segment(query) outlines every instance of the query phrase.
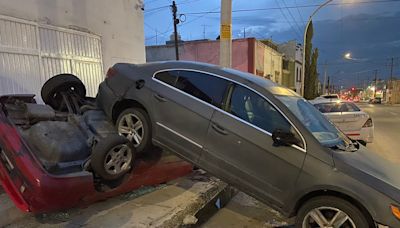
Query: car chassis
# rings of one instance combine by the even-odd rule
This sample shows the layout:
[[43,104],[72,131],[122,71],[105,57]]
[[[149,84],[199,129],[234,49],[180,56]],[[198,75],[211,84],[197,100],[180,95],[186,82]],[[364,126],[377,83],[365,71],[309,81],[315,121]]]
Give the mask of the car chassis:
[[156,148],[142,156],[135,156],[126,172],[115,178],[104,178],[95,171],[90,163],[96,153],[96,144],[101,144],[112,138],[120,137],[116,131],[113,123],[109,122],[101,110],[97,109],[93,98],[82,99],[72,94],[64,93],[60,98],[64,104],[58,111],[46,105],[37,104],[33,95],[12,95],[0,97],[0,181],[5,191],[19,209],[25,212],[40,213],[54,212],[73,207],[85,207],[95,202],[145,186],[157,185],[188,174],[192,171],[192,167],[189,163],[163,155],[162,151]]

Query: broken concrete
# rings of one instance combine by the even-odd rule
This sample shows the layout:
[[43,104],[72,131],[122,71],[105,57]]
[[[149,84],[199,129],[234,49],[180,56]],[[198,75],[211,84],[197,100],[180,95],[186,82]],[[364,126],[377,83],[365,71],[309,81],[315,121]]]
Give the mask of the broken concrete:
[[152,190],[148,189],[140,189],[136,191],[95,204],[85,209],[74,209],[66,212],[36,217],[30,215],[16,222],[9,223],[8,227],[93,227],[97,228],[102,227],[177,227],[185,223],[193,223],[197,212],[210,202],[223,190],[228,186],[225,183],[217,179],[200,174],[196,172],[187,177],[178,179],[165,185]]
[[288,219],[283,216],[278,212],[240,191],[225,207],[221,209],[217,212],[201,226],[205,228],[218,227],[230,227],[234,228],[253,227],[279,227],[284,228],[293,227],[294,220]]

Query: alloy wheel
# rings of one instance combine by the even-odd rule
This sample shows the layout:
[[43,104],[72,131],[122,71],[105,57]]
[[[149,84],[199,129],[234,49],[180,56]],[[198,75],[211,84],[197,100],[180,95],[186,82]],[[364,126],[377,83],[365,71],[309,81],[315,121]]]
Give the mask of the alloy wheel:
[[141,143],[143,139],[145,132],[145,131],[143,123],[137,115],[130,113],[128,113],[122,117],[119,123],[118,130],[119,134],[125,137],[130,141],[132,142],[135,147],[138,147]]
[[312,210],[305,216],[303,221],[302,228],[318,228],[316,227],[325,228],[356,228],[354,221],[350,217],[350,216],[341,210],[333,207],[319,207]]
[[112,148],[106,155],[104,161],[104,168],[107,173],[113,175],[117,175],[129,169],[130,169],[131,164],[132,160],[132,150],[127,145],[123,144],[124,145],[119,145]]

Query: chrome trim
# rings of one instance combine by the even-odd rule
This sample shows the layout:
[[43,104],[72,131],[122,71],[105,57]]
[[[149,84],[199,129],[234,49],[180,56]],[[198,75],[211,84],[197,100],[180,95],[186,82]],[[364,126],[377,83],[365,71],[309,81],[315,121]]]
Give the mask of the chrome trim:
[[202,149],[203,147],[203,146],[186,137],[179,133],[158,122],[156,122],[156,124],[173,133],[184,139],[189,142]]
[[305,140],[303,136],[296,126],[290,120],[277,106],[266,97],[254,89],[248,86],[241,83],[225,77],[212,73],[199,70],[183,68],[173,68],[169,69],[165,69],[157,71],[152,75],[152,80],[156,81],[172,89],[188,96],[216,110],[221,111],[225,114],[227,114],[236,119],[254,128],[263,132],[270,136],[273,134],[260,128],[237,117],[223,110],[204,101],[187,93],[180,90],[156,78],[155,79],[156,74],[163,72],[170,71],[188,71],[206,74],[212,76],[218,77],[220,78],[242,86],[254,92],[263,98],[281,114],[287,120],[300,136],[304,144],[304,148],[294,145],[292,147],[306,153],[307,149],[307,145]]
[[7,163],[11,170],[15,169],[14,168],[13,164],[11,162],[8,157],[5,153],[3,149],[1,147],[0,150],[0,156],[3,160],[3,161],[7,162]]

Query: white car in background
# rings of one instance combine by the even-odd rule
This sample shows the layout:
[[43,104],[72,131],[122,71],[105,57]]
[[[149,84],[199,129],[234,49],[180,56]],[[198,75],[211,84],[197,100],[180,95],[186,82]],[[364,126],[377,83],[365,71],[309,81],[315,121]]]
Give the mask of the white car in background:
[[373,122],[370,116],[366,113],[361,110],[357,105],[352,102],[343,101],[338,99],[315,99],[310,102],[321,112],[326,116],[344,133],[353,140],[358,140],[361,144],[365,145],[373,142],[374,134],[374,129]]

